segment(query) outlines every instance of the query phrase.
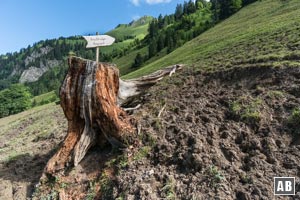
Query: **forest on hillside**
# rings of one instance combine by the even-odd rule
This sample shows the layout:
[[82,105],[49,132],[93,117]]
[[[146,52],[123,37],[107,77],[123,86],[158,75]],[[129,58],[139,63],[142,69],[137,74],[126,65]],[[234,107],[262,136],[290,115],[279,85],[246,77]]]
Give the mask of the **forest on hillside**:
[[213,0],[209,2],[205,0],[198,0],[194,1],[190,0],[176,6],[174,14],[156,17],[150,22],[147,36],[143,42],[144,46],[148,46],[148,54],[144,55],[138,53],[132,65],[133,68],[137,68],[142,67],[143,63],[155,56],[161,51],[166,50],[168,54],[188,41],[198,36],[205,31],[212,27],[220,21],[225,19],[233,14],[243,7],[251,3],[255,2],[255,0],[228,0],[224,1],[220,0]]
[[[125,57],[131,52],[137,51],[136,55],[132,58],[131,71],[139,68],[150,62],[152,62],[159,58],[158,54],[164,55],[168,54],[215,25],[233,14],[243,7],[255,1],[256,0],[213,0],[209,2],[205,0],[198,0],[194,1],[190,0],[177,5],[173,14],[169,15],[159,15],[158,18],[153,18],[149,25],[148,31],[145,38],[141,39],[136,38],[128,45],[121,48],[116,48],[109,52],[101,52],[101,60],[105,62],[111,62],[115,59]],[[88,59],[94,59],[95,53],[95,49],[85,49],[86,43],[80,35],[66,38],[62,37],[55,39],[41,41],[22,49],[18,52],[8,53],[4,55],[0,55],[0,89],[2,97],[9,99],[7,91],[13,90],[15,84],[19,83],[21,72],[33,66],[45,66],[48,60],[63,60],[61,64],[50,69],[45,73],[36,82],[25,83],[26,88],[32,97],[54,91],[58,94],[59,88],[68,68],[66,60],[69,55],[74,55]],[[24,101],[20,101],[20,107],[10,111],[5,101],[1,101],[1,105],[0,116],[5,116],[28,109],[30,106],[27,101],[24,105],[21,105]],[[134,35],[118,34],[117,42],[121,42],[127,39],[133,39]],[[20,96],[25,95],[28,99],[28,95],[21,91]],[[147,49],[146,54],[141,51],[143,48]]]

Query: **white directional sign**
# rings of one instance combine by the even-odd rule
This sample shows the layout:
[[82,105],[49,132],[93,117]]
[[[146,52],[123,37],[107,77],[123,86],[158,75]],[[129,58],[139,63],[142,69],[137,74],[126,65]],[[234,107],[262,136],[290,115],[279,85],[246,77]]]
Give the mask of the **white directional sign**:
[[115,40],[116,39],[112,37],[107,35],[98,35],[98,31],[95,36],[83,36],[84,38],[88,43],[86,47],[87,48],[96,48],[96,61],[98,64],[99,60],[99,47],[102,46],[109,46],[113,44]]
[[109,46],[113,44],[115,40],[116,39],[112,37],[107,35],[96,35],[94,36],[83,36],[88,43],[86,47],[87,48],[93,48],[103,46]]

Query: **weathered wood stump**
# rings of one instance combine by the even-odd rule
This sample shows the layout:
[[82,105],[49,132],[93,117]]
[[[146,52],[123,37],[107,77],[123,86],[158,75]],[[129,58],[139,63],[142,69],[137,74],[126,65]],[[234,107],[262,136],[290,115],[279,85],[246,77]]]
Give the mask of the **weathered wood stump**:
[[182,67],[178,65],[161,70],[148,76],[143,77],[127,81],[122,81],[119,77],[119,71],[115,66],[82,59],[76,57],[72,57],[68,59],[69,65],[69,70],[61,87],[60,93],[61,105],[68,122],[68,133],[57,153],[48,161],[45,172],[51,174],[65,167],[66,163],[74,162],[75,167],[82,160],[90,147],[98,143],[109,142],[113,145],[122,146],[123,138],[136,133],[135,120],[124,111],[121,106],[128,98],[138,94],[144,89],[149,87],[154,84],[164,76],[173,73],[176,69]]

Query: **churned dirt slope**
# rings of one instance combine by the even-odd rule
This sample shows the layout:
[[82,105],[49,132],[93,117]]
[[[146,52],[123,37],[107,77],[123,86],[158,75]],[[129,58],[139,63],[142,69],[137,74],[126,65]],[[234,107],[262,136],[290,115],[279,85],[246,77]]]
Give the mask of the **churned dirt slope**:
[[[103,148],[94,148],[88,152],[87,157],[75,168],[71,166],[63,173],[55,177],[43,178],[35,193],[35,199],[52,197],[56,199],[243,199],[274,199],[273,190],[273,177],[278,176],[296,177],[296,195],[286,198],[291,199],[300,198],[300,151],[300,68],[283,68],[261,67],[238,68],[229,70],[209,73],[201,72],[190,66],[181,73],[166,79],[132,101],[132,107],[141,102],[143,106],[131,114],[137,118],[140,124],[137,145],[129,146],[121,151],[108,146]],[[287,197],[278,197],[279,200]]]
[[[300,68],[283,68],[261,67],[237,68],[229,70],[209,73],[200,71],[193,67],[189,67],[174,76],[167,78],[132,101],[131,107],[142,102],[142,107],[130,113],[139,121],[139,133],[137,143],[122,150],[115,149],[110,146],[92,148],[77,167],[69,166],[62,172],[55,176],[43,177],[32,192],[33,185],[37,183],[48,160],[54,152],[58,142],[63,140],[67,123],[60,108],[53,105],[23,114],[26,119],[6,119],[16,132],[7,130],[1,134],[1,142],[6,141],[2,144],[0,172],[3,193],[15,199],[31,195],[33,199],[273,199],[273,176],[295,176],[297,183],[296,188],[298,195],[287,197],[291,199],[300,198],[300,153]],[[37,130],[48,127],[47,134],[41,135],[30,130]],[[6,157],[14,147],[17,152],[15,156]],[[16,145],[13,141],[23,135],[23,141]],[[47,116],[55,120],[47,121]],[[37,124],[44,124],[36,129]],[[277,199],[286,199],[284,196]]]
[[289,198],[294,199],[299,198],[300,186],[299,182],[300,174],[300,133],[299,129],[300,119],[300,68],[284,68],[254,67],[236,69],[211,73],[196,72],[191,69],[186,70],[183,74],[170,78],[152,89],[146,98],[146,103],[135,115],[140,117],[142,126],[141,137],[144,145],[128,164],[118,172],[112,190],[111,198],[121,197],[125,199],[273,199],[273,177],[278,176],[296,177],[298,195]]

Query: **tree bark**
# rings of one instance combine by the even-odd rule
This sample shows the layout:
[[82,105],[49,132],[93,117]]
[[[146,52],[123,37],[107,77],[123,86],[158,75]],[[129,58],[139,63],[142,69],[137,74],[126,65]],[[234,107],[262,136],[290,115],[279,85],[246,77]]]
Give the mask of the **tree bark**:
[[69,65],[69,69],[61,88],[60,93],[61,105],[68,122],[68,133],[57,153],[48,161],[45,172],[51,174],[64,168],[66,164],[72,162],[77,166],[84,157],[90,147],[98,143],[103,143],[107,141],[116,146],[123,146],[123,142],[126,137],[136,133],[135,120],[124,111],[121,107],[128,98],[138,94],[158,81],[164,76],[170,74],[182,66],[178,65],[164,69],[150,75],[139,78],[126,81],[119,79],[119,71],[115,66],[105,63],[99,63],[74,57],[68,59]]

